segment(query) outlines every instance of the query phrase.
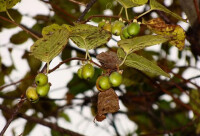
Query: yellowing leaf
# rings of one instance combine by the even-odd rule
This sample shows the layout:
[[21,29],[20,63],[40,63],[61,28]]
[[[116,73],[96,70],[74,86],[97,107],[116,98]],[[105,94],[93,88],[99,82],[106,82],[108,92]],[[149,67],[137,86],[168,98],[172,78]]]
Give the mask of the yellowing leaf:
[[118,2],[125,8],[128,8],[135,7],[143,5],[149,1],[147,0],[115,0]]
[[72,32],[70,36],[70,38],[78,47],[86,49],[93,49],[108,42],[111,37],[111,33],[105,30],[103,30],[100,28],[86,24],[77,24],[77,25],[71,28]]
[[185,44],[185,40],[186,36],[185,35],[185,30],[184,32],[183,28],[178,25],[173,25],[165,24],[165,23],[162,19],[158,18],[154,19],[153,19],[147,22],[144,22],[150,30],[151,30],[155,33],[161,35],[162,35],[169,38],[170,39],[169,43],[176,46],[177,48],[181,50],[183,49]]
[[42,35],[44,36],[53,34],[56,30],[61,29],[61,28],[62,27],[57,24],[53,24],[48,26],[47,26],[42,29]]
[[140,50],[146,47],[154,45],[163,43],[169,40],[168,39],[168,38],[165,37],[161,35],[147,35],[143,36],[137,37],[130,39],[121,40],[118,42],[118,46],[119,46],[128,54],[135,51]]
[[159,10],[164,12],[173,16],[179,20],[181,20],[185,22],[187,22],[187,21],[178,15],[174,13],[169,10],[164,6],[160,4],[160,3],[155,0],[150,0],[150,4],[151,10]]
[[[156,75],[162,75],[166,77],[170,77],[170,75],[162,70],[162,69],[153,62],[152,62],[149,60],[145,58],[134,53],[132,53],[128,55],[126,59],[124,64],[130,67],[140,70],[140,71],[149,72]],[[117,53],[119,58],[120,58],[124,59],[125,57],[125,52],[120,48],[119,48]]]
[[61,28],[56,30],[53,32],[46,35],[42,38],[36,41],[31,47],[30,52],[31,50],[31,55],[34,55],[34,57],[40,60],[48,63],[50,61],[60,53],[66,45],[67,44],[70,33],[66,27],[61,27]]
[[6,10],[11,8],[17,4],[17,3],[21,1],[22,0],[0,0],[0,12],[6,11]]

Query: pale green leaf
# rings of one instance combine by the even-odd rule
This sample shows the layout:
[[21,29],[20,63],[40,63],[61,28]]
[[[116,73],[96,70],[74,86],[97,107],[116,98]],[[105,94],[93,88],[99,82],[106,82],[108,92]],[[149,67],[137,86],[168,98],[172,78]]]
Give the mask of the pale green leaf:
[[93,49],[104,44],[108,42],[111,37],[111,33],[105,30],[103,30],[100,28],[86,24],[77,24],[77,25],[71,28],[72,32],[70,35],[70,38],[78,47],[86,49]]
[[42,29],[42,33],[43,37],[47,35],[51,35],[53,33],[57,30],[63,28],[57,24],[53,24],[48,26],[47,26]]
[[6,11],[6,10],[11,8],[17,4],[17,3],[21,1],[22,0],[0,0],[0,12],[2,12]]
[[70,122],[70,117],[65,113],[63,112],[61,112],[60,111],[59,116],[63,118],[68,122]]
[[[149,60],[145,58],[134,53],[132,53],[128,55],[126,59],[124,64],[130,67],[140,70],[140,71],[149,72],[156,75],[162,75],[166,77],[170,77],[170,75],[162,70],[159,66],[156,65],[156,63],[152,62]],[[117,53],[119,58],[120,58],[124,59],[125,57],[125,52],[120,48],[119,48]]]
[[146,35],[144,36],[136,37],[131,39],[127,39],[121,40],[118,42],[118,46],[119,46],[128,54],[135,51],[140,50],[146,47],[154,45],[163,43],[169,40],[169,39],[161,35]]
[[16,5],[17,3],[21,1],[22,0],[5,0],[7,1],[6,5],[7,9],[9,9]]
[[125,8],[128,8],[135,7],[143,5],[149,1],[147,0],[115,0],[118,2]]
[[70,33],[66,27],[62,27],[62,29],[55,30],[54,32],[48,35],[47,35],[40,39],[35,42],[31,47],[30,52],[31,50],[31,55],[34,55],[34,57],[40,60],[48,63],[50,61],[60,53],[66,45],[67,44]]
[[169,10],[164,6],[155,0],[150,0],[150,4],[151,10],[159,10],[164,12],[173,16],[179,20],[181,20],[185,22],[187,22],[187,21],[178,15],[174,13]]
[[2,0],[0,0],[0,12],[6,11],[6,1]]

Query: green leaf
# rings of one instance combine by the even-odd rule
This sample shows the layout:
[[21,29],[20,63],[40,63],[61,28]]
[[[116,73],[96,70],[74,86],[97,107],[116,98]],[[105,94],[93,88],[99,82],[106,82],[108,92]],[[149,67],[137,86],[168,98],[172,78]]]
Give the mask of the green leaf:
[[30,52],[31,50],[31,55],[34,55],[34,57],[40,60],[48,63],[50,61],[60,53],[66,45],[67,44],[70,33],[66,27],[61,27],[61,29],[56,30],[53,32],[46,35],[42,38],[36,41],[31,47]]
[[0,0],[0,12],[2,12],[6,11],[6,10],[11,8],[17,4],[17,3],[21,1],[22,0]]
[[34,128],[36,125],[36,123],[34,123],[27,121],[27,123],[25,125],[23,133],[24,136],[28,135]]
[[168,39],[168,38],[165,37],[161,35],[146,35],[144,36],[137,37],[130,39],[120,40],[118,43],[119,46],[128,54],[135,51],[140,50],[146,47],[154,45],[163,43],[169,40]]
[[[125,65],[126,65],[133,68],[137,69],[141,71],[148,72],[152,73],[156,75],[162,75],[166,77],[170,77],[170,75],[162,70],[162,69],[153,62],[152,62],[145,58],[134,53],[132,53],[128,55],[125,61]],[[119,48],[117,53],[119,58],[125,59],[124,58],[125,56],[125,52],[121,49]]]
[[[13,19],[14,19],[17,24],[20,24],[22,17],[22,16],[19,11],[18,11],[14,9],[9,9],[9,11],[8,9],[9,13]],[[0,26],[7,28],[13,28],[18,26],[12,23],[8,23],[7,21],[0,19]],[[2,16],[6,18],[8,18],[8,14],[7,16],[6,12],[0,12],[0,16]]]
[[164,6],[160,4],[160,3],[155,0],[150,0],[150,4],[151,10],[159,10],[164,12],[173,16],[179,20],[181,20],[185,22],[187,22],[187,21],[178,15],[174,13],[169,10]]
[[47,26],[42,29],[42,33],[43,37],[46,36],[50,35],[56,31],[57,30],[61,29],[62,27],[57,24],[54,24]]
[[19,44],[18,45],[23,43],[27,41],[29,37],[29,36],[25,31],[21,31],[13,35],[12,36],[10,39],[11,42],[15,44]]
[[119,2],[124,8],[128,8],[135,7],[143,5],[149,1],[147,0],[117,0],[117,2]]
[[70,38],[78,47],[86,49],[93,49],[104,44],[108,42],[111,37],[111,33],[105,30],[101,30],[103,29],[90,25],[86,24],[77,24],[76,26],[72,27],[72,34],[71,32]]
[[[72,53],[71,55],[72,50],[71,50],[70,46],[66,46],[63,50],[61,54],[61,58],[64,62],[64,60],[72,57]],[[68,65],[71,64],[69,63],[71,62],[68,62],[64,64]]]
[[63,118],[68,122],[70,122],[70,118],[69,117],[66,113],[62,112],[61,113],[60,111],[59,116]]

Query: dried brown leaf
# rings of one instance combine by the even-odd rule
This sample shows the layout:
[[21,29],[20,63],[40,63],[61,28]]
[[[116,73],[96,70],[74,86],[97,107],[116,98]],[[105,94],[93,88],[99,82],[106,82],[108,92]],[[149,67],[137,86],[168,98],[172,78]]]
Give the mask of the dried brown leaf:
[[105,69],[116,69],[117,67],[120,63],[120,61],[117,56],[117,53],[116,53],[112,51],[106,51],[108,52],[103,52],[97,55],[97,58],[101,64]]
[[119,109],[119,100],[117,95],[113,89],[111,88],[103,92],[100,92],[98,95],[98,103],[97,110],[98,108],[97,115],[95,118],[97,121],[101,121],[105,119],[105,117],[106,119],[105,114],[109,113],[113,113],[118,111]]

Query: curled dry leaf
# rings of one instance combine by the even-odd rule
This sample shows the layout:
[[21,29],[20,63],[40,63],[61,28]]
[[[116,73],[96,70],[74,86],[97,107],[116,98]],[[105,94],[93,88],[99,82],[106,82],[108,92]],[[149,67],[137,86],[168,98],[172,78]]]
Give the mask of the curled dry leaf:
[[120,61],[117,56],[117,53],[116,53],[112,51],[106,51],[108,52],[103,52],[97,55],[97,57],[96,57],[104,68],[107,69],[116,69],[117,67],[120,63]]
[[169,43],[176,46],[179,50],[182,50],[183,49],[185,44],[185,40],[186,36],[185,37],[185,32],[181,26],[177,25],[166,24],[163,20],[159,18],[154,18],[156,19],[152,19],[146,22],[144,20],[144,22],[150,30],[151,30],[155,33],[161,35],[163,35],[169,38],[170,39]]
[[103,92],[100,92],[98,95],[98,103],[97,110],[98,108],[97,114],[95,118],[98,121],[102,121],[106,118],[105,114],[109,113],[113,113],[118,111],[119,109],[119,99],[117,95],[113,89],[111,88]]

